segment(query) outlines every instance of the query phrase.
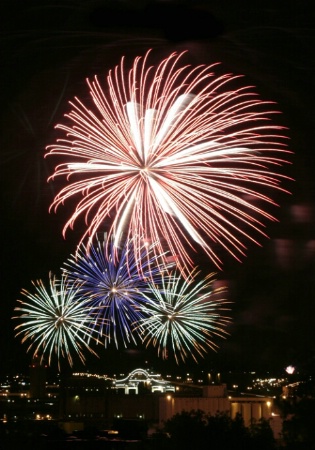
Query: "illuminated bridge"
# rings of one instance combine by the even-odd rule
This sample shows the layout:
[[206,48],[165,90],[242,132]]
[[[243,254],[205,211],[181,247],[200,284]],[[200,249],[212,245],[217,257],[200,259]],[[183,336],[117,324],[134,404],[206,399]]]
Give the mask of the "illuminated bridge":
[[160,374],[153,374],[143,369],[135,369],[128,375],[124,378],[119,380],[115,379],[114,384],[115,388],[124,390],[124,394],[134,393],[139,394],[139,385],[142,384],[153,392],[159,392],[163,393],[168,392],[175,392],[175,387],[168,382],[162,379]]

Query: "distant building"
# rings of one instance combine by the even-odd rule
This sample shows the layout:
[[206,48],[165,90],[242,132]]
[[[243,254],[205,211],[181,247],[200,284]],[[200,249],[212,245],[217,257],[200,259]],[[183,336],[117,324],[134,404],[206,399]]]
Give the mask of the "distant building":
[[159,412],[159,423],[161,424],[176,414],[183,412],[181,411],[201,410],[208,414],[214,415],[219,412],[224,413],[228,413],[233,419],[238,414],[242,415],[245,425],[248,426],[253,422],[263,418],[268,419],[272,417],[272,407],[273,403],[272,398],[251,396],[251,397],[233,397],[228,396],[225,383],[220,385],[213,385],[203,386],[202,391],[202,396],[198,397],[180,397],[169,395],[160,397]]
[[233,418],[238,414],[242,415],[246,426],[262,418],[269,419],[274,418],[273,405],[273,398],[256,396],[229,397],[225,384],[215,384],[199,386],[168,382],[162,379],[160,375],[156,375],[141,369],[136,369],[123,379],[115,380],[96,378],[89,376],[72,377],[64,387],[60,398],[61,410],[61,418],[65,421],[69,420],[78,421],[93,421],[99,425],[106,426],[118,418],[131,419],[144,419],[152,424],[162,426],[164,422],[182,411],[201,410],[208,414],[214,415],[219,412],[228,414]]
[[46,374],[47,366],[41,362],[39,357],[35,356],[32,361],[30,368],[30,398],[43,399],[46,395]]

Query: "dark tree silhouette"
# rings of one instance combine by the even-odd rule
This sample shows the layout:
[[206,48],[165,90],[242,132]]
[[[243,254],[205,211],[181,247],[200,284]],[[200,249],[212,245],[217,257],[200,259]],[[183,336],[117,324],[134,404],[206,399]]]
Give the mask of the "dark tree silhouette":
[[262,418],[259,421],[253,422],[250,428],[249,428],[251,444],[251,448],[258,450],[267,450],[276,448],[276,442],[274,437],[273,432],[270,426],[269,420]]
[[283,423],[283,439],[286,445],[286,450],[315,450],[315,398],[305,398],[296,402],[291,408],[292,413]]
[[188,412],[184,411],[165,422],[164,431],[170,435],[170,447],[173,450],[192,450],[198,448],[198,450],[221,450],[222,448],[232,450],[272,450],[276,448],[275,440],[269,422],[265,418],[254,423],[249,427],[245,427],[243,419],[239,414],[233,419],[226,413],[218,413],[214,415],[209,415],[200,410],[193,410]]

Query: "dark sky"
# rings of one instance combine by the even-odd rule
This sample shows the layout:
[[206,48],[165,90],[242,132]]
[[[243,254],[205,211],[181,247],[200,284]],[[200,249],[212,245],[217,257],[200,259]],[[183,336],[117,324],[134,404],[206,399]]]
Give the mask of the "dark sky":
[[[279,1],[225,2],[218,0],[210,2],[127,1],[105,2],[64,0],[60,1],[27,1],[24,6],[17,1],[10,1],[1,13],[1,130],[1,224],[2,234],[1,269],[1,372],[23,370],[31,359],[26,350],[14,336],[13,310],[22,288],[31,288],[31,281],[40,278],[47,281],[50,270],[58,274],[63,263],[74,250],[80,234],[78,230],[68,232],[66,240],[61,237],[62,224],[67,216],[67,208],[61,208],[57,214],[47,212],[56,188],[46,182],[53,169],[53,162],[43,158],[46,146],[55,141],[54,125],[61,121],[74,94],[84,98],[87,92],[84,78],[104,74],[125,55],[131,58],[153,48],[157,55],[164,56],[174,51],[188,50],[193,63],[208,63],[221,62],[224,71],[245,75],[246,84],[254,85],[263,99],[276,101],[283,114],[277,119],[288,128],[289,147],[294,153],[287,171],[296,181],[288,186],[293,194],[278,199],[281,205],[277,213],[280,223],[268,224],[267,231],[270,238],[261,241],[262,247],[250,247],[242,263],[227,259],[218,277],[229,285],[229,298],[232,302],[230,336],[222,342],[217,354],[210,353],[198,367],[249,368],[283,368],[291,363],[302,369],[314,366],[315,348],[315,162],[313,140],[315,125],[314,105],[315,95],[315,17],[309,1]],[[145,362],[161,370],[172,366],[157,359],[154,352],[113,350],[102,353],[100,362],[91,361],[91,367],[105,372],[114,365],[122,369]],[[215,270],[209,261],[209,271]]]

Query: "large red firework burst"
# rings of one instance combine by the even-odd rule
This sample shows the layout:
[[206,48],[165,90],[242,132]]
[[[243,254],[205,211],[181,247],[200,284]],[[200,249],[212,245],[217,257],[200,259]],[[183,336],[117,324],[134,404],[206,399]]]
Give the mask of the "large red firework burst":
[[166,252],[174,258],[182,271],[187,273],[193,264],[191,248],[202,249],[219,268],[221,261],[216,248],[223,247],[238,259],[246,252],[246,241],[257,241],[257,232],[264,234],[265,221],[275,219],[264,205],[275,204],[268,192],[284,190],[282,186],[283,175],[279,169],[286,161],[287,151],[282,129],[269,119],[275,112],[272,102],[261,101],[251,87],[236,87],[240,77],[229,74],[214,75],[217,64],[192,67],[183,63],[183,54],[172,54],[157,65],[149,65],[150,51],[143,58],[137,57],[128,71],[123,57],[118,66],[108,73],[106,81],[102,84],[97,77],[87,81],[94,104],[93,109],[76,97],[71,103],[72,110],[67,114],[65,123],[56,126],[65,135],[48,148],[48,155],[61,155],[64,161],[56,167],[52,177],[64,177],[68,182],[56,196],[51,207],[56,208],[72,197],[78,198],[76,207],[64,227],[64,232],[73,226],[79,216],[84,216],[86,225],[82,238],[90,246],[97,231],[101,228],[118,245],[122,235],[128,239],[133,238],[136,252],[143,246],[143,237],[158,243],[156,251],[162,254]]

